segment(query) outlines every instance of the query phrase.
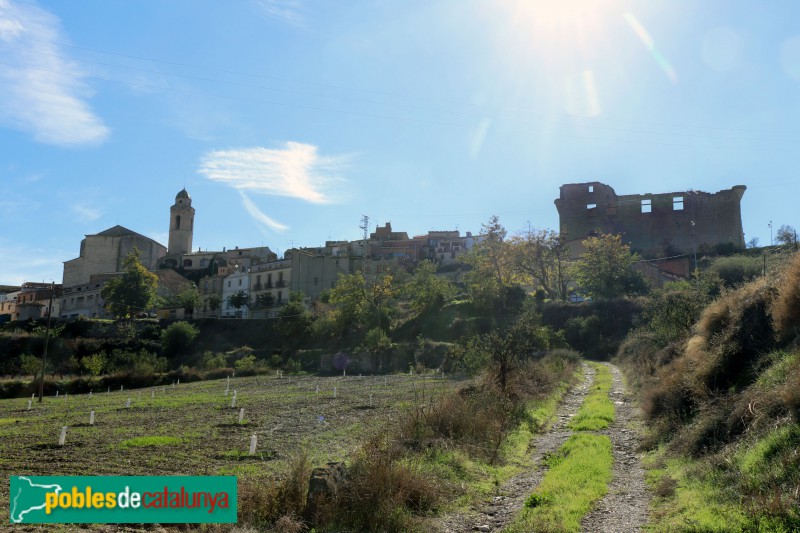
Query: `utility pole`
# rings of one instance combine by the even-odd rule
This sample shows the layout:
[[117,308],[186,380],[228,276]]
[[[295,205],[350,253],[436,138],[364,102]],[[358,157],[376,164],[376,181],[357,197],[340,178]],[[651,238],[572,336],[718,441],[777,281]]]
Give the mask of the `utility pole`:
[[41,369],[41,378],[39,390],[39,396],[38,400],[40,404],[43,400],[43,392],[45,376],[46,364],[51,322],[53,306],[54,290],[54,280],[51,284],[51,291],[49,303],[47,325],[45,341],[42,358]]
[[362,272],[365,278],[367,273],[366,263],[367,259],[367,244],[369,228],[369,219],[368,215],[362,215],[361,221],[361,225],[359,227],[362,231],[363,236],[362,245]]
[[773,246],[773,224],[771,220],[770,220],[768,225],[770,229],[770,246]]

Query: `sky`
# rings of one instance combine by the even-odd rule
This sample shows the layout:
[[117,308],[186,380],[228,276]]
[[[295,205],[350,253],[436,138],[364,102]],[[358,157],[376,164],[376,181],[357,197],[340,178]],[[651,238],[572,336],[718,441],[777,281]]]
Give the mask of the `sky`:
[[713,192],[741,184],[748,187],[741,204],[745,239],[770,244],[770,226],[800,225],[793,197],[800,189],[796,166],[800,149],[800,3],[791,1],[685,0],[373,0],[369,1],[253,0],[84,0],[80,2],[0,0],[0,284],[62,280],[63,261],[78,257],[81,238],[119,224],[167,245],[170,206],[182,187],[190,191],[195,209],[194,249],[266,246],[280,254],[292,246],[320,246],[327,240],[358,240],[362,215],[369,216],[371,230],[387,222],[410,235],[453,229],[477,233],[493,214],[512,234],[529,228],[559,228],[555,201],[561,184],[600,180],[623,195],[698,190]]

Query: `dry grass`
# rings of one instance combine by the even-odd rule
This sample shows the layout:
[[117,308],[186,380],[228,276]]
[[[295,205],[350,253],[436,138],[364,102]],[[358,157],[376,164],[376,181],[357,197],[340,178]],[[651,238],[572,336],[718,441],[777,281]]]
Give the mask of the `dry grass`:
[[789,341],[796,338],[800,332],[800,254],[796,254],[794,258],[784,270],[778,275],[777,286],[778,294],[773,302],[770,310],[775,328],[783,341]]
[[445,493],[443,488],[417,468],[405,449],[393,442],[385,434],[369,440],[356,456],[347,473],[347,481],[321,522],[358,531],[407,531],[415,529],[416,517],[432,512],[440,503]]
[[306,502],[306,497],[311,469],[311,463],[307,454],[301,453],[290,460],[287,474],[282,478],[266,481],[255,481],[241,480],[239,490],[239,521],[260,528],[273,527],[279,531],[295,531],[289,526],[299,520],[294,517],[302,515]]

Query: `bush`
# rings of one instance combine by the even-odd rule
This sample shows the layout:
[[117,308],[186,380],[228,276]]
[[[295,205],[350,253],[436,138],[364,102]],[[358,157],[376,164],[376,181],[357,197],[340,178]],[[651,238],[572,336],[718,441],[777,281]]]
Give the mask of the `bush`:
[[199,333],[199,329],[190,323],[183,321],[178,321],[165,328],[161,334],[161,341],[163,354],[168,357],[173,357],[187,352],[189,347],[195,339]]
[[226,357],[222,354],[216,354],[216,355],[209,351],[208,351],[203,354],[201,361],[202,368],[206,370],[212,370],[227,367],[227,361]]
[[726,288],[732,288],[753,280],[762,274],[763,270],[763,263],[757,257],[739,256],[734,256],[730,257],[722,257],[713,261],[703,275],[718,278]]
[[81,358],[81,365],[91,376],[96,376],[101,375],[107,364],[107,359],[104,353],[100,352]]
[[334,503],[335,509],[329,516],[336,525],[359,531],[405,532],[414,529],[415,517],[430,513],[442,502],[443,490],[438,486],[413,463],[403,461],[404,451],[383,436],[378,436],[367,442],[348,470],[348,480]]
[[781,339],[786,343],[798,336],[800,325],[800,254],[796,254],[791,262],[779,275],[777,282],[777,296],[771,306],[770,312],[777,331]]
[[234,365],[237,370],[251,369],[255,367],[256,360],[255,356],[251,354],[243,357],[235,361]]
[[290,459],[288,471],[285,477],[258,482],[246,480],[240,480],[239,497],[239,519],[242,523],[250,525],[262,530],[288,522],[288,519],[302,515],[306,501],[306,493],[311,470],[311,464],[307,455],[302,454]]

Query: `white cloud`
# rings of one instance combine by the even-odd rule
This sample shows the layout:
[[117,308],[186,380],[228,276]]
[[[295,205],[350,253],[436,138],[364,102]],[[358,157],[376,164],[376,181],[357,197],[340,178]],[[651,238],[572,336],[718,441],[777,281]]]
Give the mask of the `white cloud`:
[[335,203],[341,200],[343,186],[347,182],[338,174],[349,162],[350,156],[320,156],[316,146],[294,142],[286,142],[283,148],[271,149],[260,147],[215,151],[207,152],[202,158],[199,172],[214,181],[225,183],[238,190],[271,195],[297,198],[313,203],[322,204]]
[[296,26],[304,26],[305,24],[303,13],[304,9],[303,3],[298,0],[254,0],[264,14],[270,18],[276,19]]
[[58,18],[32,3],[14,3],[9,0],[0,0],[0,42],[3,60],[0,64],[0,123],[31,133],[38,142],[66,146],[97,144],[106,139],[110,132],[101,119],[93,113],[86,101],[90,94],[89,88],[83,81],[85,74],[75,62],[66,58],[66,53],[59,45],[63,38]]
[[252,218],[264,226],[278,232],[285,232],[289,227],[276,221],[264,213],[248,198],[244,192],[239,191],[242,198],[243,205]]
[[91,205],[86,202],[80,202],[70,206],[71,210],[76,214],[82,222],[91,222],[97,220],[103,215],[103,211],[101,208]]

